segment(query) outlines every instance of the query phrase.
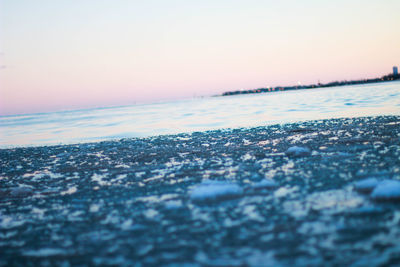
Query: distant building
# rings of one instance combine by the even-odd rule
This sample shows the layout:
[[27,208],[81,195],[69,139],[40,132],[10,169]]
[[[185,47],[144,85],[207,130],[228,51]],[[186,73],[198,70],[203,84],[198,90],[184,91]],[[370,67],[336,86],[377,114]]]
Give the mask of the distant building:
[[399,67],[395,66],[393,68],[393,75],[396,76],[398,75],[398,68]]

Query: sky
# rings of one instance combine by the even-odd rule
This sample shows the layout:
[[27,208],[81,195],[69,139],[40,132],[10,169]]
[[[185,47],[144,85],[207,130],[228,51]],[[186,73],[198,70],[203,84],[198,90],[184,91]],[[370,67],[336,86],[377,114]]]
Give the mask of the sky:
[[178,0],[148,0],[144,1],[126,0],[0,0],[0,115],[21,114],[109,106],[128,105],[138,103],[213,95],[227,91],[272,86],[314,83],[382,76],[391,72],[394,65],[400,66],[400,0],[341,0],[265,1],[205,0],[200,1]]

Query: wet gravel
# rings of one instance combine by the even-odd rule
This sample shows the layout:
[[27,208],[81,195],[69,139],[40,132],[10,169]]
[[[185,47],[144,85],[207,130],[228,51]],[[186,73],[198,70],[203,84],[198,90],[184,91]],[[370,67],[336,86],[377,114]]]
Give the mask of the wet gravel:
[[[173,266],[398,266],[400,262],[400,201],[396,198],[389,198],[384,201],[371,197],[369,185],[381,180],[400,180],[400,116],[385,116],[371,118],[333,119],[246,129],[224,130],[74,145],[7,149],[0,150],[0,266],[83,266],[90,265]],[[355,190],[354,184],[364,179],[373,179],[356,185],[363,190]]]

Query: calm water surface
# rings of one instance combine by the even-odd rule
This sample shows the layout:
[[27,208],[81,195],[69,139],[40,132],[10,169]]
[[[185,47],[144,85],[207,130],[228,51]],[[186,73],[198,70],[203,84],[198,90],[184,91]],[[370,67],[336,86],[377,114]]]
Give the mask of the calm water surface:
[[248,95],[243,95],[220,97],[211,97],[170,102],[138,105],[109,108],[99,108],[83,110],[0,117],[0,147],[32,146],[76,143],[97,141],[130,137],[140,137],[227,128],[248,127],[317,119],[382,115],[400,115],[400,81],[384,83],[315,89]]

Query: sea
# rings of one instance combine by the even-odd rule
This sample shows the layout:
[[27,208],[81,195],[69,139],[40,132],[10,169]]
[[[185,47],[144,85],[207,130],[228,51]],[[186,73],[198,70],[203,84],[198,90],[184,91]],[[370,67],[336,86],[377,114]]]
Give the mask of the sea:
[[261,126],[311,120],[386,115],[400,115],[400,81],[336,87],[270,92],[268,93],[205,97],[147,104],[138,104],[127,106],[97,108],[46,113],[0,116],[0,148],[5,148],[84,143],[125,138],[144,137],[220,129]]

